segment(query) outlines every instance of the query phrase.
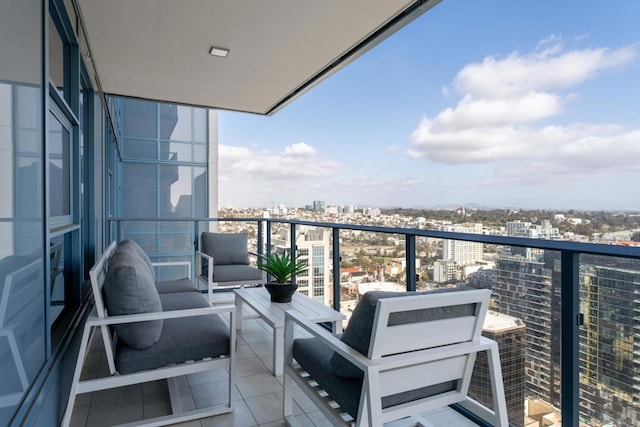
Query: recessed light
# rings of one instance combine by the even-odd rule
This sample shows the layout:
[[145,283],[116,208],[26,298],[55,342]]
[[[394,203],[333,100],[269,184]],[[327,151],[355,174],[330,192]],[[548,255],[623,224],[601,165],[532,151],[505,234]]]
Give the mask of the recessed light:
[[210,51],[209,52],[210,55],[215,56],[226,58],[228,55],[230,51],[227,49],[215,47],[211,47]]

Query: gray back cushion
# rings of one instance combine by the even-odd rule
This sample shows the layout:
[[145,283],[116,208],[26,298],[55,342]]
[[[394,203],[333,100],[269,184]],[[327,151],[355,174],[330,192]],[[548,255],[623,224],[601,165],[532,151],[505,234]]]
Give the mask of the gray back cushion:
[[128,253],[133,252],[143,261],[145,266],[148,270],[154,280],[155,280],[155,272],[152,263],[150,259],[144,250],[135,241],[127,239],[119,243],[119,249],[127,252]]
[[[141,313],[162,312],[162,305],[154,281],[145,262],[127,245],[124,247],[118,246],[111,259],[103,290],[108,315],[124,315]],[[160,320],[123,324],[114,326],[119,338],[130,347],[137,349],[149,348],[159,340],[164,322]]]
[[202,232],[202,252],[213,257],[213,261],[214,265],[227,265],[238,264],[249,265],[248,243],[246,233],[218,233]]
[[[382,298],[401,297],[407,297],[424,294],[457,291],[463,290],[467,288],[445,288],[422,293],[414,292],[395,292],[373,291],[364,294],[354,310],[347,327],[341,339],[345,343],[365,356],[368,356],[375,314],[378,300]],[[389,317],[389,325],[396,325],[471,315],[476,311],[474,303],[452,307],[415,310],[405,312],[391,313]],[[331,360],[331,365],[336,375],[345,378],[363,378],[364,374],[362,370],[358,368],[339,354],[334,353]]]

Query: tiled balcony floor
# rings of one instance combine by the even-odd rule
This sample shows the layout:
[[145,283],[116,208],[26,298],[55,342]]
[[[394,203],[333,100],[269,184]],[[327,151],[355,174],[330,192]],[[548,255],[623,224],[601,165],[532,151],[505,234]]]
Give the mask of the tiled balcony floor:
[[[278,427],[286,425],[282,417],[282,377],[274,377],[269,371],[272,361],[272,335],[267,325],[260,320],[243,320],[243,330],[238,333],[237,372],[235,397],[236,404],[234,413],[178,424],[182,426],[197,427],[203,426],[238,427]],[[107,426],[170,414],[171,408],[166,381],[162,380],[84,395],[77,397],[71,423],[75,427],[85,426],[92,427]],[[184,410],[214,405],[225,401],[227,390],[226,371],[222,370],[177,378],[178,393]],[[295,400],[294,413],[302,426],[327,426],[331,425],[318,410],[299,390]],[[94,378],[108,374],[106,358],[99,340],[94,338],[83,373],[83,378]],[[430,412],[426,419],[434,426],[474,426],[476,425],[449,407]]]

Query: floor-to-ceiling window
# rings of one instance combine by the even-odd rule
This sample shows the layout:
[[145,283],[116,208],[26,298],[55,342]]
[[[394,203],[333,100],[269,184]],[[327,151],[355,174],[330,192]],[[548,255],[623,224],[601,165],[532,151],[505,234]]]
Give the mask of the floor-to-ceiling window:
[[191,260],[194,250],[194,231],[192,218],[207,217],[207,110],[203,108],[124,98],[113,98],[118,111],[122,162],[119,169],[119,215],[130,218],[156,218],[170,220],[186,219],[186,221],[128,221],[122,224],[120,238],[130,238],[137,241],[152,257],[158,259]]
[[18,2],[0,2],[0,379],[0,425],[6,425],[12,418],[46,361],[46,337],[43,234],[43,180],[42,143],[43,139],[42,34],[42,13],[40,0],[26,0]]

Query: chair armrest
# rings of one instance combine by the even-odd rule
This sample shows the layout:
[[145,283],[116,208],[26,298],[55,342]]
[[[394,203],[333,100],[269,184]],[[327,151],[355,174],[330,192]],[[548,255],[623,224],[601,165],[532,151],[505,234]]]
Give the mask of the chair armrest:
[[186,265],[187,267],[188,276],[186,276],[190,279],[192,278],[191,269],[191,262],[189,261],[171,261],[167,262],[152,262],[152,266],[158,266],[156,267],[167,266],[177,266]]
[[87,324],[94,326],[123,324],[146,321],[163,319],[182,318],[214,314],[229,313],[234,315],[236,310],[235,305],[221,305],[217,306],[178,310],[156,312],[150,313],[142,313],[127,315],[109,316],[102,319],[92,314],[87,320]]
[[214,258],[211,256],[199,251],[196,252],[196,257],[207,260],[207,279],[209,286],[212,286],[213,278],[213,262]]
[[[285,330],[284,335],[286,340],[288,336],[293,337],[293,332],[288,329],[297,325],[316,337],[320,339],[328,346],[359,368],[366,372],[368,368],[378,364],[360,353],[356,350],[346,344],[336,336],[331,333],[317,324],[310,321],[302,314],[291,311],[285,311]],[[290,347],[285,340],[285,349]]]

